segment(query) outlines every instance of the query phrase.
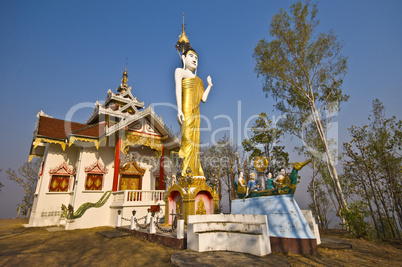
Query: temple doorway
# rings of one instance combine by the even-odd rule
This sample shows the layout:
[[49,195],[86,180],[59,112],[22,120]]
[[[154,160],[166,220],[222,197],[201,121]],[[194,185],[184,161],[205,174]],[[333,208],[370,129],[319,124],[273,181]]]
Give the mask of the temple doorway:
[[140,175],[133,175],[127,174],[123,174],[121,175],[120,190],[141,190],[141,180],[142,180]]

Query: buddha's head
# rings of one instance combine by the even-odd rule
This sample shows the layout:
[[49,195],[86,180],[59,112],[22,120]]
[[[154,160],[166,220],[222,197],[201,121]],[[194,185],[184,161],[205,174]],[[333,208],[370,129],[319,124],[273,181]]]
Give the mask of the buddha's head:
[[189,71],[193,72],[197,69],[198,65],[198,56],[195,51],[191,48],[185,51],[182,56],[183,68],[186,69],[191,70]]

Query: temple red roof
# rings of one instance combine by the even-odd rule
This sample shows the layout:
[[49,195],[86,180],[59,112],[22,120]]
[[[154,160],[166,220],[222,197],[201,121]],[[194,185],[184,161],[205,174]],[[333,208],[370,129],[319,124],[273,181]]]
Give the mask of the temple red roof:
[[105,132],[105,123],[100,123],[92,125],[89,125],[73,122],[52,118],[50,117],[40,116],[38,122],[37,136],[40,136],[48,138],[63,140],[67,138],[67,136],[72,135],[84,136],[92,138],[97,138]]

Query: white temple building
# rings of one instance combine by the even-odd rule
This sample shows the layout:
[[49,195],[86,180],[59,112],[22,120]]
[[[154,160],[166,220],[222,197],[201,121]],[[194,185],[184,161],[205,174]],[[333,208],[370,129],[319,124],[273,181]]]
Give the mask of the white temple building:
[[164,211],[165,186],[164,178],[172,175],[171,160],[180,147],[180,141],[164,124],[151,107],[144,108],[144,104],[131,94],[131,88],[127,84],[127,73],[125,69],[122,81],[115,94],[109,89],[103,105],[96,101],[94,112],[85,123],[77,123],[53,118],[39,111],[30,152],[30,158],[37,156],[43,159],[39,174],[35,197],[29,221],[29,226],[65,225],[66,229],[88,228],[99,226],[115,226],[119,209],[123,218],[130,218],[132,210],[137,210],[137,217],[144,216],[149,208]]

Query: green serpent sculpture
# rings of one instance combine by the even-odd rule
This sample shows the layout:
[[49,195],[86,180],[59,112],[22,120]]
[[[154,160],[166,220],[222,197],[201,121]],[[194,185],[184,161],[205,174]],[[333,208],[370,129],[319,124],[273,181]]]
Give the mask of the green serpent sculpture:
[[74,208],[69,204],[67,208],[63,203],[61,208],[62,209],[62,213],[61,217],[63,218],[72,219],[76,219],[82,217],[83,215],[88,209],[93,208],[98,208],[103,206],[107,201],[111,195],[112,191],[106,191],[100,199],[100,200],[95,203],[92,203],[88,202],[83,204],[78,208],[76,212],[74,212]]

